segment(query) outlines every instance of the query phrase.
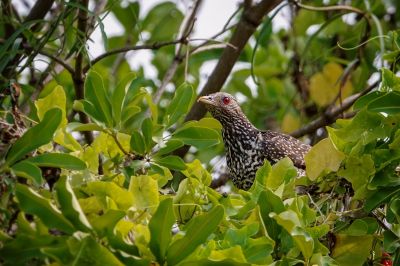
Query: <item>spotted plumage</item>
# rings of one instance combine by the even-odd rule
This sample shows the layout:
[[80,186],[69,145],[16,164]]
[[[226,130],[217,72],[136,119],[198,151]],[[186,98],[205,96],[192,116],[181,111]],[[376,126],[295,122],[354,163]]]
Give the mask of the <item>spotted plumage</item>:
[[199,98],[200,102],[204,103],[214,118],[218,120],[222,125],[222,134],[226,151],[227,164],[229,169],[232,180],[236,187],[246,190],[250,188],[254,181],[256,171],[261,167],[266,159],[272,164],[285,157],[289,157],[300,171],[305,168],[304,155],[309,151],[310,146],[302,143],[298,140],[288,135],[268,130],[261,131],[254,127],[242,111],[238,103],[234,97],[227,93],[218,92],[213,94]]

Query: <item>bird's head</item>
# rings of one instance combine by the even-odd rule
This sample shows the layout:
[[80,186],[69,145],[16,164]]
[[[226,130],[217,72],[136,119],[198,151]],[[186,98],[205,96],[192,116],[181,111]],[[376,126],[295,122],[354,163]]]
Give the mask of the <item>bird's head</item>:
[[204,103],[207,109],[212,115],[215,118],[221,122],[224,122],[224,120],[229,120],[234,117],[240,116],[244,116],[238,103],[236,99],[231,95],[227,93],[223,92],[219,92],[204,96],[203,96],[198,99],[198,102]]

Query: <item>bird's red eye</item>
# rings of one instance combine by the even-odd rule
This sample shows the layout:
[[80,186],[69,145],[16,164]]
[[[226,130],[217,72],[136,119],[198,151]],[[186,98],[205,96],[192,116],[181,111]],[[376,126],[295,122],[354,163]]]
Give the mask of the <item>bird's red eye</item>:
[[231,99],[228,97],[223,97],[223,99],[222,100],[225,105],[228,105],[230,103]]

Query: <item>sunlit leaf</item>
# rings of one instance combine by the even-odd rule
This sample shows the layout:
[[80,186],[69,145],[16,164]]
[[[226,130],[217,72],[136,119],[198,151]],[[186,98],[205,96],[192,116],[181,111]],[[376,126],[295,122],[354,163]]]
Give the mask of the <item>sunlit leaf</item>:
[[141,175],[139,176],[132,176],[131,181],[129,185],[129,191],[133,198],[133,206],[137,208],[146,208],[155,211],[155,210],[159,203],[159,198],[158,185],[157,181],[149,176]]
[[343,234],[339,234],[335,237],[336,239],[334,248],[332,252],[332,256],[339,265],[362,265],[367,259],[370,254],[370,251],[374,236],[370,235],[356,236],[350,236]]
[[320,175],[324,173],[328,173],[332,171],[337,171],[339,168],[342,161],[345,157],[343,153],[337,150],[329,138],[327,138],[322,140],[311,148],[311,150],[305,155],[305,159],[307,176],[312,180],[316,180]]

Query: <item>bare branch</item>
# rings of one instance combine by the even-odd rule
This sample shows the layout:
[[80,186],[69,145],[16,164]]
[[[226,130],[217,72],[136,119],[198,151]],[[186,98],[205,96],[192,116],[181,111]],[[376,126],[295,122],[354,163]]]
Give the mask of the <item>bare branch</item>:
[[110,56],[117,54],[124,53],[129,51],[140,50],[156,50],[161,48],[165,46],[174,45],[179,43],[183,41],[181,39],[177,39],[177,40],[161,42],[157,42],[152,44],[139,45],[133,46],[128,46],[121,48],[116,49],[106,52],[102,54],[90,61],[90,63],[83,68],[83,73],[86,73],[89,69],[91,67],[103,59]]
[[297,138],[313,132],[320,128],[328,125],[332,123],[340,116],[342,112],[349,109],[360,97],[366,94],[372,90],[378,85],[380,81],[376,81],[365,89],[359,93],[350,96],[344,100],[341,106],[329,109],[319,117],[307,125],[291,133],[292,136]]
[[[82,46],[77,55],[75,62],[75,70],[73,75],[73,79],[75,91],[75,96],[78,100],[84,98],[84,73],[82,67],[83,62],[85,53],[84,47],[87,39],[88,19],[87,9],[88,7],[88,0],[81,0],[81,5],[85,8],[79,8],[78,15],[78,22],[77,27],[78,31],[81,35],[81,44]],[[94,137],[93,136],[93,132],[89,131],[85,131],[84,134],[86,140],[89,144],[93,142]],[[90,122],[88,116],[82,112],[79,112],[79,117],[81,122],[86,124]]]

